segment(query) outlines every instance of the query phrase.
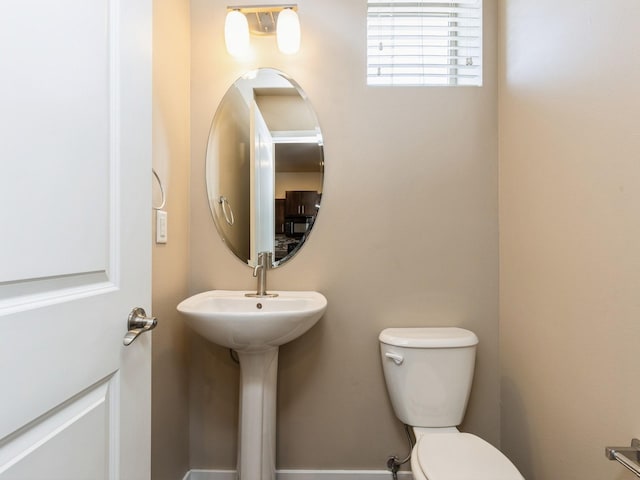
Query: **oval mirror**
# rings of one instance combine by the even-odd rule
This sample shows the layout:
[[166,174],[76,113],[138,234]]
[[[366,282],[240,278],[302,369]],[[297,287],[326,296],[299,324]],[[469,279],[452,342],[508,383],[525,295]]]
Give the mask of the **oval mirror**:
[[318,214],[322,193],[324,161],[322,136],[315,113],[302,89],[291,79],[275,69],[259,69],[242,76],[229,88],[215,114],[209,136],[206,158],[206,181],[209,204],[216,227],[224,242],[239,259],[251,266],[256,266],[258,253],[270,252],[274,268],[292,258],[304,243],[312,228]]

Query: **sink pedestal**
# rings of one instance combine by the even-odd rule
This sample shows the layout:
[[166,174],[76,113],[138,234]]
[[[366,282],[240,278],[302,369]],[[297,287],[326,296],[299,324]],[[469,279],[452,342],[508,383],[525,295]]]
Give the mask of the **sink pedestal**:
[[241,373],[238,468],[239,480],[275,480],[276,428],[276,399],[278,347],[299,337],[309,330],[323,315],[327,306],[327,299],[321,293],[300,291],[292,292],[279,291],[275,297],[246,297],[247,292],[237,291],[214,290],[195,295],[181,302],[176,309],[184,314],[190,327],[207,339],[221,346],[235,350],[239,357]]
[[275,480],[276,430],[276,395],[277,379],[278,347],[272,347],[258,352],[237,352],[241,367],[240,390],[239,444],[238,449],[238,480]]

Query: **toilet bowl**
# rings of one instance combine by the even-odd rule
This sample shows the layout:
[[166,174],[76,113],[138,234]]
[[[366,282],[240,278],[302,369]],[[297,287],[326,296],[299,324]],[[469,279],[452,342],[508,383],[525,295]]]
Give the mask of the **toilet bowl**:
[[420,436],[412,452],[411,467],[414,480],[524,480],[517,469],[502,453],[490,444],[479,437],[471,434],[456,431],[448,433],[430,433]]
[[498,450],[486,441],[472,434],[459,432],[456,427],[462,422],[471,389],[478,339],[474,333],[465,329],[448,327],[444,328],[390,328],[382,331],[379,337],[384,376],[395,415],[404,423],[412,427],[417,440],[411,455],[411,467],[414,480],[525,480],[514,465]]

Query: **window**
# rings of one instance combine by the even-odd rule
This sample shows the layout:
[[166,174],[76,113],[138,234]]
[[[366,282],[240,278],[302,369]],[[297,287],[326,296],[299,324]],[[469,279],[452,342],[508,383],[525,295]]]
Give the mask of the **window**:
[[482,85],[482,0],[460,0],[456,2],[440,2],[432,0],[404,1],[398,0],[368,0],[367,29],[367,84],[381,86],[409,86]]

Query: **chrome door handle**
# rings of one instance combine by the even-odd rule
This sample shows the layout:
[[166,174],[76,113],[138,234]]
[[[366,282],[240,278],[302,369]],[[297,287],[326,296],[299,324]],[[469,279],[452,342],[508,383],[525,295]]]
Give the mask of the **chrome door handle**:
[[137,307],[131,311],[128,317],[128,331],[123,340],[123,344],[126,346],[130,345],[140,334],[151,330],[157,326],[157,319],[154,317],[147,317],[144,308]]

